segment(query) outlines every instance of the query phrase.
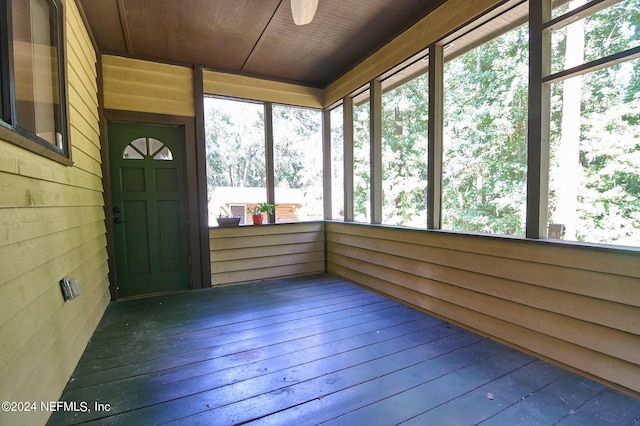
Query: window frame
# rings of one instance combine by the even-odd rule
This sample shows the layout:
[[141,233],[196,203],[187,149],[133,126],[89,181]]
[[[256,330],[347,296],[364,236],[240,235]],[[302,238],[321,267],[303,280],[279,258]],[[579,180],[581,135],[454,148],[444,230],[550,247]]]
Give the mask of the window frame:
[[60,0],[45,0],[55,15],[52,20],[50,28],[57,53],[58,87],[60,102],[55,108],[56,120],[56,128],[62,135],[62,144],[61,148],[39,137],[28,130],[20,126],[16,114],[16,103],[12,23],[13,19],[12,10],[13,2],[21,0],[0,0],[0,6],[4,12],[0,18],[0,81],[0,88],[2,104],[0,111],[0,139],[67,166],[72,166],[69,120],[69,109],[67,99],[68,88],[66,54],[66,20],[64,7]]
[[[574,9],[553,17],[553,10],[556,5],[554,0],[530,0],[537,15],[537,27],[534,36],[539,39],[541,51],[539,55],[539,67],[534,89],[535,96],[539,97],[541,115],[540,126],[536,131],[540,132],[543,143],[541,146],[542,152],[535,154],[540,156],[543,167],[539,190],[541,194],[540,199],[542,215],[538,218],[539,232],[531,237],[549,241],[559,239],[568,244],[582,245],[618,249],[638,249],[637,245],[626,245],[616,242],[582,241],[570,238],[564,241],[564,225],[553,223],[550,219],[545,222],[550,210],[550,187],[552,167],[551,140],[551,130],[552,83],[562,83],[566,80],[585,75],[620,64],[640,59],[640,45],[612,53],[590,60],[585,59],[582,63],[567,68],[563,66],[559,71],[552,70],[552,61],[551,57],[553,32],[564,28],[580,20],[588,18],[619,3],[623,4],[624,0],[589,0],[584,4]],[[551,225],[560,225],[561,236],[552,235]]]
[[[513,190],[510,200],[516,202],[515,194],[525,194],[525,199],[520,202],[499,207],[492,203],[502,194],[502,190],[480,183],[489,201],[480,203],[495,208],[495,213],[484,212],[476,212],[473,219],[480,219],[481,225],[476,222],[476,230],[463,229],[466,226],[472,228],[467,220],[465,225],[456,225],[451,222],[455,209],[446,205],[447,200],[451,198],[451,194],[458,194],[444,178],[451,173],[450,162],[453,158],[449,149],[465,138],[451,136],[447,138],[441,133],[443,139],[439,161],[440,169],[439,229],[456,232],[494,236],[525,237],[526,231],[526,202],[527,172],[521,177],[524,182],[515,177],[516,173],[512,167],[510,174],[514,174],[509,182],[518,186],[522,191]],[[451,127],[445,125],[452,105],[444,103],[448,87],[448,79],[458,78],[454,73],[444,71],[446,65],[473,52],[479,52],[485,46],[497,43],[520,31],[524,31],[529,35],[527,14],[529,0],[519,0],[503,3],[500,11],[493,14],[487,14],[480,20],[473,23],[470,31],[464,33],[465,27],[461,28],[458,37],[452,35],[437,44],[442,46],[443,58],[434,64],[443,75],[443,79],[436,86],[443,91],[442,115],[437,117],[444,130],[452,131]],[[525,112],[520,123],[524,129],[519,140],[524,152],[527,148],[526,129],[528,122],[528,109],[525,101],[519,109],[516,105],[503,106],[504,110]],[[529,79],[529,67],[524,65],[521,73],[514,68],[514,73],[508,75],[513,79],[520,78],[523,83]],[[479,164],[483,168],[498,164],[504,164],[504,158],[496,158],[492,159],[485,158]],[[494,131],[493,136],[498,138],[507,134],[515,135],[515,126],[508,132],[500,132]],[[529,45],[519,45],[519,53],[528,58]],[[482,176],[481,170],[456,175],[471,179],[477,173]],[[508,217],[509,226],[495,223]],[[459,206],[456,211],[465,211],[473,206],[467,205],[466,207]],[[485,129],[478,121],[471,126],[478,129]],[[526,165],[526,158],[520,162],[512,159],[514,164]],[[497,102],[506,99],[496,96],[493,100]],[[523,84],[523,93],[528,94],[528,88]],[[502,139],[499,146],[504,147],[507,141]],[[486,140],[487,148],[493,142]],[[498,81],[495,76],[491,81]],[[505,215],[506,210],[513,210]],[[495,229],[502,226],[502,231]],[[516,124],[510,120],[509,125]],[[492,116],[492,124],[496,117]]]
[[[280,182],[276,182],[276,174],[279,170],[280,163],[279,161],[281,158],[276,155],[278,147],[281,141],[280,136],[276,131],[280,130],[274,122],[275,112],[276,109],[288,109],[303,110],[317,112],[320,117],[319,141],[320,154],[322,157],[320,164],[321,168],[319,172],[323,187],[321,193],[323,198],[322,203],[322,208],[318,211],[320,218],[305,219],[301,220],[299,219],[295,222],[306,222],[318,220],[322,220],[325,218],[324,187],[324,151],[323,143],[324,139],[322,122],[325,118],[322,109],[305,106],[300,106],[288,104],[272,102],[269,111],[271,123],[270,128],[270,135],[273,153],[271,157],[273,172],[273,200],[268,203],[279,204],[289,204],[278,201],[278,189],[286,188],[278,186]],[[288,221],[278,222],[275,213],[273,223],[292,223]],[[305,196],[304,202],[308,201]],[[308,142],[306,139],[303,143]],[[268,186],[268,190],[272,189]],[[305,204],[301,204],[303,207]]]

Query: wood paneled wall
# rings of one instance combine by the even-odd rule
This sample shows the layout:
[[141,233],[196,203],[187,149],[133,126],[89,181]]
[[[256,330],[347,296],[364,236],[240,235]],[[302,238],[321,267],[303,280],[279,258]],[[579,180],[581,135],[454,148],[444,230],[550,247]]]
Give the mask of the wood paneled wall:
[[142,112],[193,117],[195,113],[193,75],[193,69],[185,67],[108,55],[103,55],[102,59],[103,67],[104,107],[107,109]]
[[[110,299],[109,290],[101,173],[96,70],[96,54],[73,1],[65,1],[67,45],[66,43],[70,133],[74,166],[68,167],[0,140],[0,281],[0,401],[37,401],[38,411],[29,413],[0,413],[0,424],[44,424],[50,413],[40,411],[40,401],[57,401]],[[59,281],[66,275],[80,279],[83,293],[75,300],[64,302]]]
[[212,286],[218,285],[317,273],[325,271],[324,222],[297,222],[299,223],[257,225],[228,228],[210,228],[210,237]]
[[328,272],[332,273],[514,346],[558,363],[615,387],[640,395],[640,252],[613,250],[550,242],[392,228],[387,227],[329,222],[327,226]]

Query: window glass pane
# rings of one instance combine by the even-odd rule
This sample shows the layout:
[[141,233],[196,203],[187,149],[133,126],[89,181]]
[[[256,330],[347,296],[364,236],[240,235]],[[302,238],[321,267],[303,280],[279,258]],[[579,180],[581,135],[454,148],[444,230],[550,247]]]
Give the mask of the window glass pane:
[[332,159],[331,163],[332,173],[332,219],[337,220],[344,220],[344,114],[344,110],[342,105],[333,109],[330,114],[331,126],[331,147]]
[[130,145],[134,147],[144,156],[148,155],[146,138],[139,138],[133,141],[132,141]]
[[489,41],[446,63],[444,71],[444,127],[442,209],[442,228],[461,231],[521,235],[525,234],[527,155],[526,143],[527,125],[528,56],[528,28],[523,26]]
[[382,208],[384,224],[400,225],[416,227],[426,227],[427,215],[426,209],[428,138],[428,74],[424,74],[382,94],[382,165],[383,175],[382,179],[383,203]]
[[354,221],[367,223],[370,222],[370,157],[370,113],[369,90],[366,90],[363,94],[359,95],[354,98],[354,115],[353,119],[354,129],[354,192],[353,196],[354,212]]
[[307,220],[323,220],[322,131],[322,114],[321,110],[274,105],[273,112],[274,161],[275,183],[276,222],[291,222]]
[[57,13],[47,0],[24,0],[12,2],[12,23],[17,125],[62,150],[62,137],[60,119],[60,102],[58,64],[58,50],[56,45],[55,28]]
[[205,114],[207,183],[209,202],[209,226],[218,226],[215,218],[219,215],[232,215],[231,205],[253,205],[267,201],[266,195],[264,107],[262,104],[217,98],[206,97],[204,101]]
[[149,148],[148,151],[148,155],[154,156],[155,153],[161,149],[164,145],[162,142],[153,138],[149,138],[148,143]]
[[552,85],[552,100],[550,146],[549,222],[565,226],[564,238],[568,240],[636,246],[640,246],[640,58],[557,83]]
[[[625,0],[565,27],[553,32],[552,37],[553,54],[552,59],[552,74],[581,64],[599,59],[629,49],[640,46],[640,32],[637,28],[640,24],[640,0]],[[570,2],[567,8],[572,9],[586,3],[582,0]]]
[[125,149],[123,155],[123,159],[142,159],[145,157],[144,156],[130,145],[128,145]]
[[164,146],[166,147],[163,148],[153,156],[154,161],[155,160],[172,160],[173,158],[172,154],[168,147]]

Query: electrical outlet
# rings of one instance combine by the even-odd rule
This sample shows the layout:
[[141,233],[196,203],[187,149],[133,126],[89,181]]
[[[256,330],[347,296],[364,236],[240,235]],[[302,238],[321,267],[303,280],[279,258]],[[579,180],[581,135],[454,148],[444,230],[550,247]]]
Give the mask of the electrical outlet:
[[64,299],[67,300],[71,300],[80,295],[82,292],[80,285],[79,279],[66,276],[60,282],[61,287]]
[[79,279],[75,278],[71,280],[71,286],[74,296],[74,298],[78,296],[82,293],[80,285]]
[[75,297],[72,286],[70,277],[67,276],[60,280],[60,283],[64,299],[65,300],[71,300]]

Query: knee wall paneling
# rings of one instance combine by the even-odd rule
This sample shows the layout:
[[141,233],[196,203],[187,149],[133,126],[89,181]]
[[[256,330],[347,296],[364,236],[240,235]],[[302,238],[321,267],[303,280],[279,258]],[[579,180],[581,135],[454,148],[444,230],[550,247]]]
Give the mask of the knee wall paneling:
[[475,330],[638,394],[640,389],[640,255],[634,251],[612,250],[543,241],[538,242],[489,236],[463,235],[433,231],[424,231],[339,223],[327,223],[328,271]]
[[299,222],[297,223],[244,226],[229,228],[210,228],[210,234],[212,285],[218,285],[317,273],[325,271],[324,234],[324,222]]

